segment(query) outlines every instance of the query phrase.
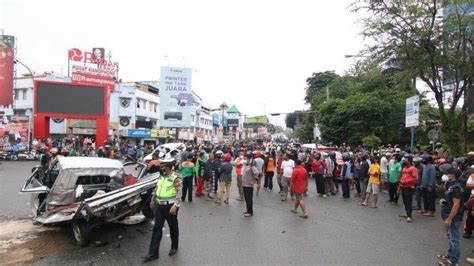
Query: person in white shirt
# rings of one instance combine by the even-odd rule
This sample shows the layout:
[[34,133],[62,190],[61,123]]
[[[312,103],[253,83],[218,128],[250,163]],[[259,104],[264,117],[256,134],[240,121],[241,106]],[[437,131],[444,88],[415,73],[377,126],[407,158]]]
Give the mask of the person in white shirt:
[[381,157],[380,164],[381,177],[380,182],[380,190],[382,191],[385,187],[388,181],[389,165],[389,157],[387,153],[386,155]]
[[254,160],[255,166],[259,172],[258,174],[257,187],[256,193],[257,197],[261,188],[261,180],[263,176],[264,171],[263,168],[264,164],[264,160],[262,158],[261,159],[262,155],[260,151],[256,151],[255,153],[254,151]]
[[[291,179],[293,171],[295,165],[294,161],[290,159],[288,154],[285,153],[283,163],[282,161],[281,168],[283,175],[281,182],[282,183],[281,200],[281,201],[285,201],[287,200],[288,192],[289,188],[291,188]],[[289,191],[292,199],[294,198],[293,192]]]

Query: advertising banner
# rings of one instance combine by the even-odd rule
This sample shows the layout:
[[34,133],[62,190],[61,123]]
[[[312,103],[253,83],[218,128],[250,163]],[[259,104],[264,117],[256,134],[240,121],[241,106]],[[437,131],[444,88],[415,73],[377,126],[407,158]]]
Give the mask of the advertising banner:
[[29,129],[28,123],[23,123],[12,122],[5,124],[0,124],[0,146],[5,150],[9,150],[14,144],[18,143],[23,146],[27,145]]
[[191,109],[193,100],[192,93],[192,69],[188,68],[183,68],[167,67],[161,66],[160,89],[160,99],[161,103],[160,110],[160,126],[167,128],[176,128],[191,127]]
[[0,35],[0,106],[7,106],[13,104],[13,87],[14,65],[14,36]]
[[419,126],[419,96],[412,96],[414,97],[407,98],[406,101],[406,127],[415,127]]
[[93,48],[92,52],[86,52],[76,48],[68,49],[68,60],[70,63],[70,70],[73,83],[85,85],[95,85],[104,86],[111,91],[113,91],[115,86],[115,81],[119,78],[117,77],[118,71],[118,62],[105,59],[105,48]]

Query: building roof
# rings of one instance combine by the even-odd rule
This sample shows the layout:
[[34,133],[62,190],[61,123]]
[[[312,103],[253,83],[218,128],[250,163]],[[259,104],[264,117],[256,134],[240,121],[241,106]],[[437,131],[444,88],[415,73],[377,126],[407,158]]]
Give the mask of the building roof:
[[233,114],[237,113],[240,113],[236,106],[234,105],[232,105],[227,111],[227,113],[235,113]]

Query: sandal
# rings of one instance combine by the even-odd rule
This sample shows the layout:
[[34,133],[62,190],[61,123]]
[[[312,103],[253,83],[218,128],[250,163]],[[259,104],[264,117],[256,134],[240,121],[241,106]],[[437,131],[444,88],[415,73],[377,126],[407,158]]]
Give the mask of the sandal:
[[308,215],[306,214],[298,216],[305,219],[309,218],[308,217]]
[[297,213],[297,211],[292,209],[290,211],[295,214]]
[[429,212],[425,212],[427,213],[423,213],[422,216],[427,217],[434,217],[434,214],[433,214]]
[[437,258],[443,260],[449,259],[448,258],[448,256],[444,254],[440,254],[436,255]]
[[360,203],[361,206],[367,206],[367,204],[365,203]]
[[368,207],[372,208],[377,208],[377,206],[375,205],[372,205]]

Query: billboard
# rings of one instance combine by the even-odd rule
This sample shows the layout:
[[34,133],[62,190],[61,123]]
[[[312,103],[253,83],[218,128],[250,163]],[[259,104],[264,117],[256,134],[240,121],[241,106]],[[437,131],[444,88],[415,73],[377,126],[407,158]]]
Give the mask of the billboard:
[[419,96],[418,95],[414,96],[413,96],[406,99],[406,127],[415,127],[419,126]]
[[193,101],[192,90],[192,69],[188,68],[183,68],[167,67],[161,66],[160,91],[160,99],[161,103],[160,110],[160,126],[167,128],[174,128],[191,127],[191,109]]
[[70,84],[39,83],[37,87],[37,96],[36,100],[37,112],[46,113],[74,114],[97,115],[104,115],[104,88],[102,87],[79,86]]
[[105,48],[93,48],[91,52],[85,52],[77,48],[68,49],[68,60],[70,63],[71,78],[74,83],[78,84],[91,85],[104,86],[112,92],[114,89],[118,73],[118,62],[105,59]]
[[7,106],[13,104],[13,87],[14,65],[14,36],[0,35],[0,106]]
[[10,147],[16,143],[20,143],[22,145],[26,146],[28,143],[29,125],[28,123],[14,122],[10,122],[6,124],[0,123],[0,146],[7,150],[9,150],[5,147]]

